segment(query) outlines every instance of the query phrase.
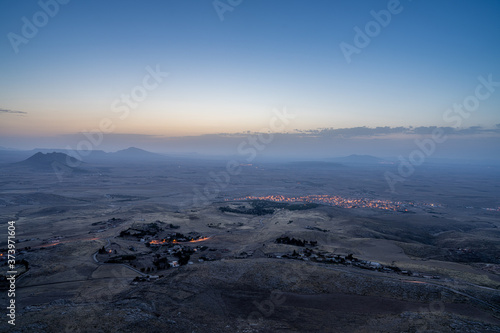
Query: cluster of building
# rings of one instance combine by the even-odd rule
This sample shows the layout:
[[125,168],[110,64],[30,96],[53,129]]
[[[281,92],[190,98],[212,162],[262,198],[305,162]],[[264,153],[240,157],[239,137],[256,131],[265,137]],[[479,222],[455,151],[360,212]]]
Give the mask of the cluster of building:
[[344,198],[340,196],[328,195],[315,195],[295,196],[273,195],[269,195],[265,196],[249,196],[233,199],[230,200],[235,201],[260,200],[284,203],[294,203],[301,202],[314,203],[340,207],[345,208],[370,208],[403,212],[406,212],[408,207],[443,207],[439,204],[429,203],[422,203],[406,202],[383,200],[376,200],[365,198]]
[[204,241],[210,239],[210,237],[206,237],[196,236],[195,237],[187,236],[182,235],[182,234],[177,233],[175,234],[171,234],[162,239],[150,239],[152,240],[141,239],[142,242],[146,242],[147,247],[148,246],[158,246],[167,244],[186,243],[195,243]]
[[490,211],[500,211],[500,207],[496,207],[498,208],[482,208],[483,210]]

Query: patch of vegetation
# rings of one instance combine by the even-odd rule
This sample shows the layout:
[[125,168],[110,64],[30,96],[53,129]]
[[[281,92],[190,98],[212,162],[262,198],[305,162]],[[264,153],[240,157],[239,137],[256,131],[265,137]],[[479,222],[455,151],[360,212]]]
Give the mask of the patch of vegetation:
[[173,223],[167,223],[160,220],[156,220],[155,223],[157,224],[161,224],[165,225],[166,224],[165,228],[172,229],[176,229],[180,228],[180,226],[172,224]]
[[168,262],[168,258],[166,257],[161,257],[154,260],[153,263],[156,267],[158,269],[166,269],[170,268],[170,266]]
[[242,214],[255,215],[261,216],[262,215],[273,214],[275,210],[271,209],[267,209],[261,206],[259,206],[253,205],[253,208],[241,208],[241,207],[234,209],[236,208],[231,208],[228,206],[223,207],[219,207],[220,212],[229,212]]
[[120,255],[122,256],[117,256],[113,257],[106,261],[106,263],[120,263],[129,262],[136,259],[136,256],[134,255]]
[[130,236],[138,238],[141,238],[147,235],[153,236],[157,234],[158,232],[162,230],[158,224],[158,223],[154,222],[154,223],[145,224],[141,226],[133,226],[127,229],[120,232],[119,237],[123,237]]
[[305,229],[318,231],[323,232],[327,232],[330,230],[320,228],[318,227],[310,226],[306,226]]
[[313,209],[319,206],[319,204],[313,203],[295,203],[297,204],[283,203],[271,201],[255,200],[251,202],[251,203],[253,207],[271,208],[278,209],[283,208],[281,209],[286,209],[291,211],[306,210]]
[[90,225],[94,226],[100,225],[115,224],[119,224],[125,222],[125,220],[120,218],[114,218],[113,216],[113,218],[106,220],[108,221],[103,221],[95,222]]
[[307,245],[315,246],[317,245],[317,241],[309,241],[292,238],[290,238],[287,236],[283,237],[280,237],[276,239],[276,243],[281,244],[285,244],[299,246],[303,247]]
[[306,210],[312,209],[318,207],[319,205],[315,203],[292,204],[286,203],[282,203],[270,201],[259,200],[255,200],[250,202],[251,208],[247,208],[244,206],[239,206],[236,208],[232,208],[228,206],[219,207],[220,212],[229,212],[242,214],[255,215],[261,216],[262,215],[273,214],[275,209],[286,209],[291,211]]

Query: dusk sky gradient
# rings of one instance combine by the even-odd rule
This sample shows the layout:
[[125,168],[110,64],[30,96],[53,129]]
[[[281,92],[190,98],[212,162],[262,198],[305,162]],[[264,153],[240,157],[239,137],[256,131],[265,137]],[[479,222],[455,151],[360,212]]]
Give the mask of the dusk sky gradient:
[[[59,7],[59,11],[25,44],[18,44],[18,54],[14,51],[8,36],[11,32],[22,36],[23,16],[31,21],[34,14],[42,10],[37,1],[3,0],[0,6],[0,146],[26,149],[42,145],[64,147],[66,143],[56,139],[97,129],[102,118],[109,118],[115,126],[112,135],[133,135],[161,137],[179,137],[226,133],[257,132],[268,127],[274,109],[285,109],[297,116],[284,131],[389,126],[454,126],[442,118],[446,110],[473,94],[479,83],[478,77],[491,75],[495,82],[500,81],[500,1],[445,1],[401,0],[400,13],[392,15],[390,22],[348,63],[339,46],[342,42],[354,45],[355,25],[364,30],[366,24],[374,19],[370,13],[387,9],[388,1],[323,1],[246,0],[223,14],[222,22],[211,1],[72,1]],[[142,83],[148,66],[170,74],[123,119],[113,109],[113,102]],[[459,126],[493,128],[500,123],[500,86]]]

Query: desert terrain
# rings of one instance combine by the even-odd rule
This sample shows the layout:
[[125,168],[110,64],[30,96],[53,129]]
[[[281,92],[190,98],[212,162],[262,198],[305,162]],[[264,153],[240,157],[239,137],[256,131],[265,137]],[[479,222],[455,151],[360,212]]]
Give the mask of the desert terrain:
[[[225,175],[225,160],[171,157],[155,161],[131,160],[126,163],[105,161],[85,162],[75,168],[67,164],[57,172],[51,167],[57,155],[41,154],[34,160],[19,164],[10,161],[2,164],[0,182],[0,248],[6,257],[8,221],[15,221],[17,261],[16,294],[16,332],[500,332],[500,209],[499,168],[494,166],[423,165],[394,192],[389,191],[383,172],[396,168],[390,164],[367,164],[351,165],[329,162],[266,162],[242,165],[239,175]],[[7,301],[7,283],[3,276],[2,305]],[[7,272],[7,261],[2,259],[2,264]]]

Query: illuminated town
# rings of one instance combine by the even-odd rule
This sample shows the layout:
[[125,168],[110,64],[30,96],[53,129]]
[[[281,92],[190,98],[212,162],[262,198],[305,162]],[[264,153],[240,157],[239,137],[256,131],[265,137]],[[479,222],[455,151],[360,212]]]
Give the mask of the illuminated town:
[[310,195],[291,197],[292,196],[274,195],[270,195],[266,196],[248,196],[225,201],[239,201],[260,200],[284,203],[297,203],[299,202],[314,203],[345,208],[371,208],[385,210],[405,212],[410,207],[425,207],[429,208],[436,207],[443,207],[441,204],[405,202],[384,200],[373,200],[365,198],[344,198],[339,196],[325,195]]

